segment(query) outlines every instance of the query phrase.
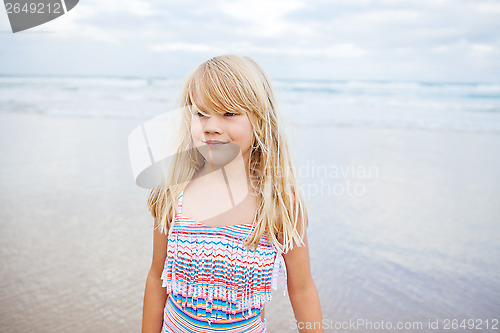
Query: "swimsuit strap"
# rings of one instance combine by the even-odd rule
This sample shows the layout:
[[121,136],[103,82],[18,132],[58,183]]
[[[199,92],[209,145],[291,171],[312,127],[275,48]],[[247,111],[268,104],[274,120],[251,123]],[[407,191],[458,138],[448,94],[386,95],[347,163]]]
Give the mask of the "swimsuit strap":
[[[182,191],[181,194],[178,199],[177,208],[177,215],[182,214],[182,204],[183,192],[185,191]],[[170,229],[169,227],[168,235],[170,236],[171,233],[174,227],[175,221],[176,223],[176,218],[174,218],[170,223]]]
[[183,189],[178,199],[178,203],[177,206],[178,210],[178,214],[182,214],[182,206],[184,191]]

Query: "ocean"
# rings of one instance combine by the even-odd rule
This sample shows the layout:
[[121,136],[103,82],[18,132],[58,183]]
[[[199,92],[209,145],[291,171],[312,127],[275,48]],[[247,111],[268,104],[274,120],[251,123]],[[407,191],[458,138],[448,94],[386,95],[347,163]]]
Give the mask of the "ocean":
[[[281,80],[275,79],[274,85],[282,113],[293,125],[318,126],[333,126],[373,128],[392,128],[499,133],[500,129],[500,84],[482,83],[440,83],[373,81],[348,81]],[[183,83],[181,79],[124,77],[26,77],[0,76],[0,111],[32,113],[53,116],[76,117],[107,117],[148,119],[174,109]]]

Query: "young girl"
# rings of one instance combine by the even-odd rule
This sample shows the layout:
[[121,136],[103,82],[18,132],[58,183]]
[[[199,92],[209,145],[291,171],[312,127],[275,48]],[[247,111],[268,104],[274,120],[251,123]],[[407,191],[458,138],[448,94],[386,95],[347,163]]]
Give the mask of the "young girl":
[[199,66],[187,79],[181,97],[182,121],[178,148],[174,166],[161,184],[152,190],[149,199],[149,209],[155,220],[153,260],[147,279],[144,300],[142,332],[266,332],[265,303],[271,299],[271,288],[277,289],[278,282],[286,286],[297,323],[283,330],[298,327],[300,332],[323,332],[319,297],[311,275],[306,230],[308,225],[307,212],[293,173],[286,139],[279,121],[274,94],[269,80],[258,64],[248,57],[228,55],[211,58]]

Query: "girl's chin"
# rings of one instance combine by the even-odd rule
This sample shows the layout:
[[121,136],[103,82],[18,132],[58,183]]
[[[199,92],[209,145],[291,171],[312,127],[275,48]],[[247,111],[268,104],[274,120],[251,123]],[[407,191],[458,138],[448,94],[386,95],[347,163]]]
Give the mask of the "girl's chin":
[[240,153],[240,149],[238,145],[231,143],[226,144],[213,146],[211,145],[204,145],[197,147],[197,148],[200,153],[209,163],[216,164],[220,166],[226,165],[235,159]]

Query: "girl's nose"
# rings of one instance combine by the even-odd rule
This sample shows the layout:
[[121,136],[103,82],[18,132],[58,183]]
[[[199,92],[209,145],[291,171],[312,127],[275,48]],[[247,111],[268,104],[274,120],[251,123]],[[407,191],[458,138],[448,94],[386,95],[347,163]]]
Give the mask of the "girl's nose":
[[209,116],[205,117],[204,118],[202,122],[202,127],[203,131],[205,134],[212,133],[219,133],[219,134],[223,132],[220,122],[217,116]]

